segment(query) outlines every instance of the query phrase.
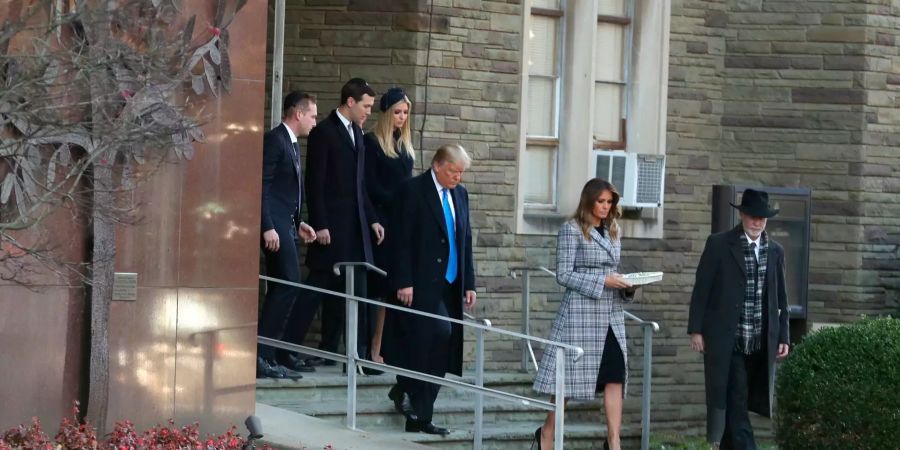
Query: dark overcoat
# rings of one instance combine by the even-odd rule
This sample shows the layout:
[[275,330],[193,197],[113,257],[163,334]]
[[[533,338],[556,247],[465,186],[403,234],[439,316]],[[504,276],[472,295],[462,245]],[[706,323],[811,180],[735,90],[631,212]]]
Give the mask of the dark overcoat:
[[[391,158],[385,154],[376,136],[372,133],[367,133],[364,139],[366,150],[366,181],[368,193],[381,224],[384,228],[386,236],[390,236],[394,231],[391,222],[394,207],[397,202],[395,192],[403,183],[411,178],[414,161],[406,152],[400,152],[397,158]],[[379,267],[386,269],[393,258],[393,253],[386,241],[374,247],[375,264]],[[383,277],[373,272],[369,272],[368,292],[376,297],[387,296],[387,284]]]
[[[741,239],[745,239],[742,225],[729,230],[709,236],[699,263],[689,312],[688,333],[701,333],[705,342],[704,364],[708,414],[714,409],[725,409],[730,360],[735,344],[736,331],[744,299],[746,279],[746,269]],[[748,410],[770,418],[774,395],[775,364],[778,344],[789,344],[789,317],[785,280],[783,247],[772,239],[768,237],[767,268],[763,307],[763,342],[768,364],[756,373],[748,373]]]
[[263,155],[263,165],[261,211],[261,232],[275,229],[287,244],[287,238],[295,222],[299,224],[300,210],[300,194],[302,185],[299,156],[294,153],[293,144],[285,124],[280,124],[264,134]]
[[[459,298],[446,306],[450,317],[462,320],[464,291],[475,289],[468,193],[464,186],[460,185],[450,191],[456,211],[456,242],[449,243],[441,202],[430,169],[407,181],[397,190],[397,201],[389,240],[394,256],[388,270],[389,289],[395,293],[400,288],[413,287],[412,309],[438,314],[438,306],[442,301],[450,245],[457,246],[459,279],[461,286]],[[427,368],[423,366],[432,349],[425,345],[413,345],[424,342],[422,336],[432,336],[433,319],[422,318],[388,309],[385,324],[383,354],[387,363],[427,373]],[[461,326],[453,323],[448,358],[448,371],[461,376],[462,370],[463,335]],[[395,294],[392,301],[398,305]]]
[[305,175],[307,203],[309,211],[308,223],[316,230],[328,229],[331,237],[331,243],[327,245],[314,244],[309,247],[306,263],[312,270],[331,270],[334,263],[349,261],[373,261],[370,234],[370,225],[378,221],[365,187],[365,148],[361,129],[353,123],[355,143],[351,139],[336,112],[332,111],[330,115],[318,123],[309,135],[308,142],[307,170]]

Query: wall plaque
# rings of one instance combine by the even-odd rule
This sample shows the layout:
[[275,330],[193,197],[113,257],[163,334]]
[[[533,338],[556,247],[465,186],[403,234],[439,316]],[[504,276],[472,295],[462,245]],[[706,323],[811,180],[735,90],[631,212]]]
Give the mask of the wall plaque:
[[114,275],[114,281],[112,299],[114,301],[135,301],[137,298],[137,285],[138,273],[128,273],[116,272]]

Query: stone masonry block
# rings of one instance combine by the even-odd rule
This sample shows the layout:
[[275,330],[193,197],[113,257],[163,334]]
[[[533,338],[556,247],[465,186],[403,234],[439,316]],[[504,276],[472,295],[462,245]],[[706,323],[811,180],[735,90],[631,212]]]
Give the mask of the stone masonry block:
[[863,104],[865,99],[865,91],[861,89],[821,88],[793,88],[791,91],[791,100],[795,103],[843,104]]
[[859,43],[868,43],[868,37],[867,29],[862,27],[846,27],[824,26],[810,27],[806,33],[806,37],[809,41],[824,42]]
[[[761,53],[766,54],[771,53],[772,47],[772,42],[753,41],[749,42],[739,41],[726,41],[726,49],[728,53]],[[690,42],[688,50],[690,53]]]
[[868,66],[867,63],[867,57],[863,56],[825,56],[823,68],[827,70],[867,70]]
[[727,68],[741,68],[764,69],[787,69],[791,67],[791,62],[789,58],[774,56],[725,56],[724,66]]
[[383,26],[392,23],[392,14],[383,12],[328,12],[325,17],[325,24],[343,26],[351,25],[374,26]]
[[705,15],[704,26],[712,28],[723,28],[727,26],[728,22],[728,16],[725,11],[713,10],[708,10]]
[[428,1],[424,0],[393,0],[389,1],[379,0],[349,0],[349,4],[345,1],[339,3],[346,3],[348,11],[369,11],[402,12],[419,12],[427,10]]

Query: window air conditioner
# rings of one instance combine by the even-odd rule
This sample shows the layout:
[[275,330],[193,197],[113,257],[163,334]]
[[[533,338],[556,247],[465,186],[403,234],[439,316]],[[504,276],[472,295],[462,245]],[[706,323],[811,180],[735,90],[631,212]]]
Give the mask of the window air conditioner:
[[631,153],[622,151],[592,150],[591,172],[594,176],[610,181],[617,189],[621,195],[620,204],[623,208],[657,208],[662,206],[664,187],[665,156],[661,155]]

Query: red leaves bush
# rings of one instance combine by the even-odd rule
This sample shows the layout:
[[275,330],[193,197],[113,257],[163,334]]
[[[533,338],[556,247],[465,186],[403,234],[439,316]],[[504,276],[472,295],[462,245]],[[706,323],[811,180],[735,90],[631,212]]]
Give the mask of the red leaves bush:
[[247,442],[232,425],[223,435],[207,435],[204,439],[200,435],[198,422],[178,428],[171,419],[166,426],[158,425],[139,434],[130,421],[118,422],[111,433],[102,440],[97,438],[96,431],[89,423],[78,421],[78,407],[76,402],[72,418],[64,418],[54,440],[50,439],[43,430],[39,420],[35,417],[29,426],[23,424],[13,428],[0,435],[0,450],[59,450],[91,449],[126,450],[180,450],[185,449],[200,450],[241,449]]

